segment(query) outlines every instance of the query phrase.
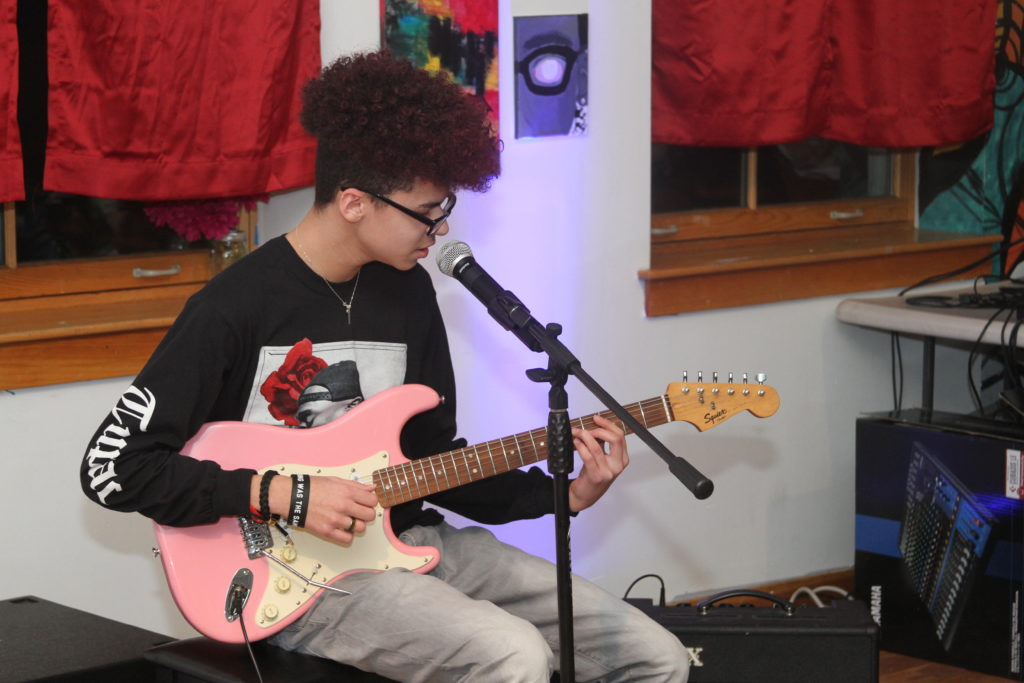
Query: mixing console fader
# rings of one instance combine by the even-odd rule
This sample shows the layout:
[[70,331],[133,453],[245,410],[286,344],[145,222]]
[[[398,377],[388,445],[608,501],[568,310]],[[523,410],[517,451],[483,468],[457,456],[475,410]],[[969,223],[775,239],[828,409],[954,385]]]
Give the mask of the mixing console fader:
[[904,515],[900,531],[899,546],[912,586],[930,613],[939,641],[949,650],[989,538],[993,517],[956,478],[939,462],[917,445],[911,458],[908,472]]

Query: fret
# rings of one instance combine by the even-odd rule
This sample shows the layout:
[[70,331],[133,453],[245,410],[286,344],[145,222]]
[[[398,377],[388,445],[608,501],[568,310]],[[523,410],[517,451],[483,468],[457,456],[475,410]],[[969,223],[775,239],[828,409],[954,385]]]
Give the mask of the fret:
[[428,473],[428,463],[424,462],[424,459],[415,460],[419,465],[421,473],[428,495],[436,492],[437,490],[436,486],[437,478],[432,466],[429,469],[429,473],[434,475],[434,485],[431,485],[429,478],[426,476]]
[[392,477],[394,467],[388,467],[384,470],[389,482],[386,487],[390,494],[394,504],[399,503],[398,495],[394,481]]
[[460,450],[462,460],[462,464],[461,466],[466,475],[469,482],[473,482],[472,471],[469,464],[469,457],[467,452],[468,448],[464,448]]
[[[435,484],[437,491],[446,490],[451,487],[450,486],[441,458],[436,456],[432,456],[428,459],[431,463],[431,469],[434,475]],[[442,487],[437,475],[439,465],[444,476],[445,482]]]
[[640,421],[644,426],[648,426],[647,419],[642,404],[638,404],[639,409],[640,413]]
[[[414,479],[418,495],[422,497],[423,494],[420,487],[420,480],[423,480],[424,485],[426,485],[426,481],[423,475],[422,463],[419,463],[420,471],[419,475],[416,474],[417,461],[410,461],[409,465],[409,469]],[[427,489],[427,493],[429,493],[429,489]]]
[[535,462],[540,459],[540,451],[534,438],[533,433],[538,430],[533,430],[527,433],[530,438],[533,448],[533,454],[531,462]]
[[474,447],[473,449],[481,477],[483,477],[483,467],[479,455],[478,447]]
[[502,454],[505,460],[506,472],[513,469],[510,464],[507,451],[504,444],[504,440],[501,440],[500,442],[502,450]]
[[402,499],[405,500],[405,497],[409,495],[408,480],[407,474],[404,470],[404,464],[395,468],[395,471],[397,480],[398,488],[402,495]]
[[520,434],[518,434],[513,436],[516,446],[516,452],[519,457],[520,467],[526,464],[524,459],[522,446],[519,441]]
[[[483,444],[483,457],[480,464],[482,477],[490,477],[497,473],[497,466],[495,461],[496,445],[496,441],[489,441]],[[478,452],[478,460],[480,460],[480,452]]]
[[665,417],[665,421],[667,422],[671,413],[670,412],[670,408],[668,404],[668,399],[667,395],[663,394],[660,398],[662,403],[663,410]]
[[411,495],[412,493],[411,485],[409,475],[409,463],[402,463],[397,466],[396,472],[400,475],[399,483],[406,495]]
[[381,480],[380,476],[378,476],[381,470],[377,470],[371,476],[372,482],[378,495],[378,497],[383,507],[390,507],[389,502],[386,498],[386,490]]
[[455,461],[455,451],[450,451],[449,456],[452,460],[452,473],[455,474],[455,478],[457,485],[462,486],[462,477],[459,476],[459,465]]
[[[487,441],[477,446],[475,450],[476,460],[476,466],[480,468],[480,477],[487,477],[495,473],[493,472],[487,473],[487,463],[492,463],[494,456],[490,454],[490,450],[494,441]],[[480,451],[483,450],[483,461],[480,460]]]

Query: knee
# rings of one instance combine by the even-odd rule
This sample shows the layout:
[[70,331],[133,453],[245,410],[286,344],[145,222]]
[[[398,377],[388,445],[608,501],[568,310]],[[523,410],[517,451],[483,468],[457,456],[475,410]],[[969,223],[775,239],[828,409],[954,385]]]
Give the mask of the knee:
[[538,630],[526,621],[516,620],[498,627],[484,628],[477,632],[467,646],[475,651],[470,658],[474,662],[473,673],[482,681],[498,680],[512,682],[535,683],[539,681],[548,681],[554,668],[554,654]]
[[645,641],[643,659],[641,659],[649,669],[650,680],[656,680],[677,683],[684,683],[688,678],[690,659],[688,650],[678,637],[659,626],[651,630]]

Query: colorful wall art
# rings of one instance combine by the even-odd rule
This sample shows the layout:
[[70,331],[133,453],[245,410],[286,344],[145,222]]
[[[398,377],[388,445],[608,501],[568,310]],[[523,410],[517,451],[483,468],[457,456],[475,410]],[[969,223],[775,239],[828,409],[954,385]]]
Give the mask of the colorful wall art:
[[587,129],[587,14],[551,16],[524,16],[514,18],[515,47],[516,101],[516,138],[561,135],[582,135]]
[[484,99],[492,113],[492,119],[496,131],[498,122],[498,17],[497,0],[382,0],[383,43],[395,56],[408,59],[415,65],[432,72],[443,71],[472,94]]

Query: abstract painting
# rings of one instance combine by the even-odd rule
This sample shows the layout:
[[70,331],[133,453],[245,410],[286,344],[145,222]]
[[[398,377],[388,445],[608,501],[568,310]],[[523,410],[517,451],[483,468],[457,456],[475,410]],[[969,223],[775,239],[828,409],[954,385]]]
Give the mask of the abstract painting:
[[407,59],[417,66],[431,72],[445,71],[454,82],[461,84],[468,92],[483,99],[488,105],[495,131],[498,123],[498,17],[497,0],[382,0],[383,44],[394,56]]

